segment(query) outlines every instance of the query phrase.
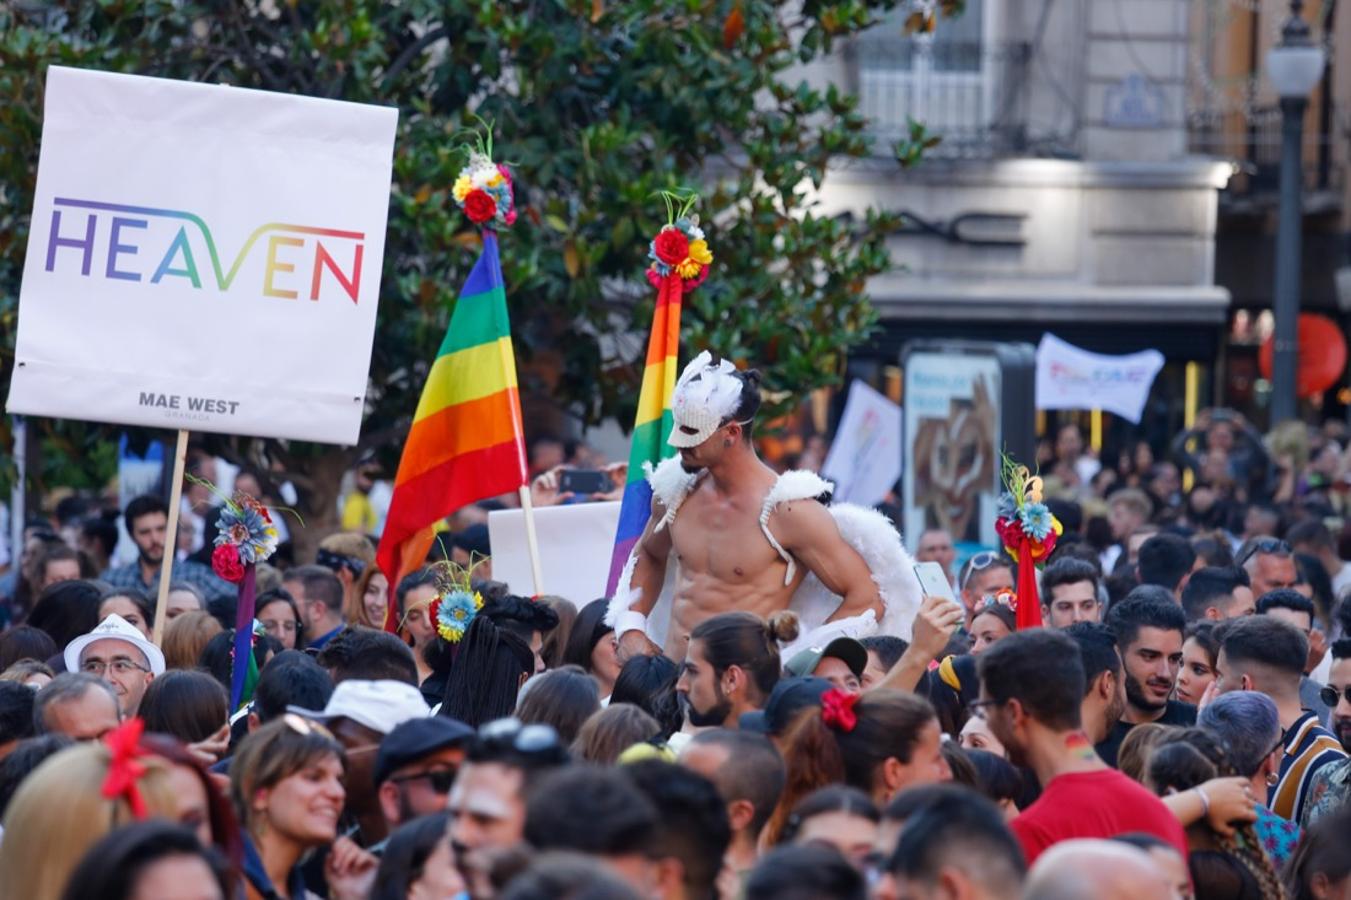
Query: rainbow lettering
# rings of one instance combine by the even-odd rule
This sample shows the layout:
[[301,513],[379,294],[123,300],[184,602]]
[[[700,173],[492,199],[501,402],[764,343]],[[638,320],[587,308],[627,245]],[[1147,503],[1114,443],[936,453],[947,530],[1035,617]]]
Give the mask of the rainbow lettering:
[[[196,238],[205,248],[218,291],[229,291],[255,244],[266,235],[266,247],[259,291],[265,297],[297,299],[300,292],[291,280],[307,249],[312,248],[308,297],[312,301],[319,301],[326,269],[353,304],[358,304],[364,249],[365,233],[273,222],[261,225],[249,235],[228,269],[224,269],[213,235],[203,218],[191,212],[60,197],[55,198],[45,260],[45,270],[53,273],[59,261],[75,258],[68,251],[80,250],[80,275],[88,277],[93,270],[96,240],[100,234],[101,213],[112,213],[107,229],[106,261],[101,274],[110,279],[157,284],[167,277],[186,279],[194,289],[201,289],[202,281],[193,247]],[[136,271],[132,259],[144,248],[133,242],[133,231],[151,229],[152,220],[161,227],[167,219],[187,222],[176,229],[147,280],[145,270]],[[89,210],[82,234],[62,234],[62,208]],[[338,242],[351,242],[351,272],[344,272],[330,250]]]

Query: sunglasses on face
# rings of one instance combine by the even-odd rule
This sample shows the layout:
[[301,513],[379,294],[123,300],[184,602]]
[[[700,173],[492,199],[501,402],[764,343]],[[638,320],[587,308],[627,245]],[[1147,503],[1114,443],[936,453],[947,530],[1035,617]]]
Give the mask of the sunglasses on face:
[[536,723],[525,724],[514,718],[505,718],[483,725],[479,730],[479,739],[486,746],[503,751],[511,751],[529,757],[545,758],[559,755],[565,751],[558,734],[551,726]]
[[1325,686],[1320,689],[1320,698],[1325,705],[1330,708],[1335,708],[1341,699],[1345,699],[1348,704],[1351,704],[1351,684],[1339,690],[1331,686]]
[[396,784],[401,784],[418,780],[426,780],[436,794],[449,794],[457,775],[457,769],[440,769],[430,771],[393,778],[389,779]]

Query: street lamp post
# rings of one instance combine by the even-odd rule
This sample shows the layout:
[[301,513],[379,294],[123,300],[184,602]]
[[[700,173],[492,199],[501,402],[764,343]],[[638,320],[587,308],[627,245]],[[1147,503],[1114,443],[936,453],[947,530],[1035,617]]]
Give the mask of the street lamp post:
[[1282,148],[1280,164],[1280,193],[1274,299],[1275,322],[1271,411],[1271,425],[1296,417],[1297,327],[1300,302],[1302,206],[1302,143],[1303,121],[1309,94],[1321,78],[1324,68],[1323,50],[1312,42],[1309,25],[1302,18],[1303,0],[1291,0],[1291,15],[1282,28],[1281,41],[1269,51],[1267,61],[1268,75],[1279,97],[1282,116]]

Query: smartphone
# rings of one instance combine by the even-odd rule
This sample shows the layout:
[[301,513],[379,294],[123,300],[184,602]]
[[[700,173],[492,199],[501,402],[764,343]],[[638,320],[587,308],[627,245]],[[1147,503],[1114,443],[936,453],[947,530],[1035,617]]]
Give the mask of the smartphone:
[[941,565],[937,562],[930,561],[917,563],[914,568],[915,573],[921,585],[923,594],[927,596],[935,596],[940,597],[954,604],[960,605],[954,594],[951,584]]
[[614,489],[611,480],[606,472],[600,470],[586,469],[565,469],[560,473],[559,486],[561,492],[583,495],[606,493]]

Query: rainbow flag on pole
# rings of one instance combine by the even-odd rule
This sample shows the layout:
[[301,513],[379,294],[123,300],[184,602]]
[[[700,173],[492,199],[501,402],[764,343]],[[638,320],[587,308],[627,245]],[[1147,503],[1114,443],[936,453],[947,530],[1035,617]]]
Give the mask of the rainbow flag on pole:
[[677,452],[667,442],[673,423],[671,403],[678,372],[677,365],[683,285],[678,277],[666,277],[660,283],[656,309],[652,326],[633,433],[626,486],[623,496],[606,595],[613,595],[628,557],[641,536],[651,512],[652,492],[644,471],[645,462],[654,465]]
[[[389,580],[391,599],[400,577],[422,566],[434,540],[434,524],[467,504],[517,490],[529,482],[514,356],[496,233],[490,229],[482,230],[483,251],[471,271],[452,314],[448,330],[429,374],[402,453],[391,503],[377,553],[378,564]],[[385,626],[392,631],[396,627],[392,607]]]

